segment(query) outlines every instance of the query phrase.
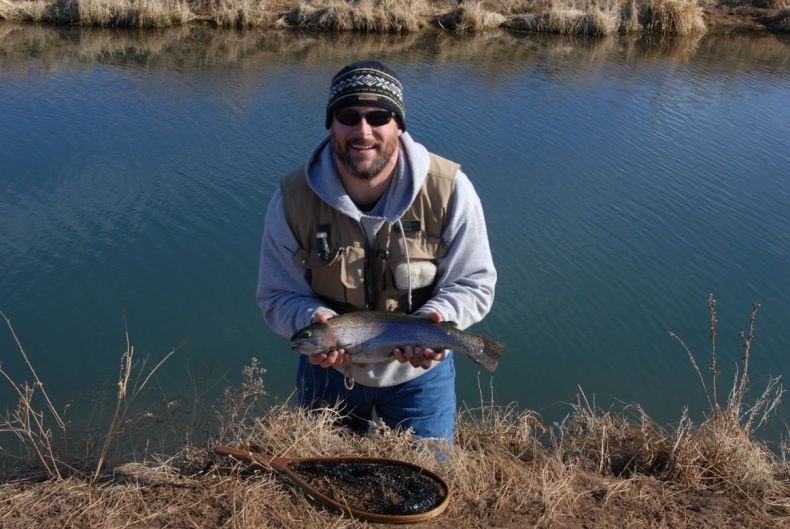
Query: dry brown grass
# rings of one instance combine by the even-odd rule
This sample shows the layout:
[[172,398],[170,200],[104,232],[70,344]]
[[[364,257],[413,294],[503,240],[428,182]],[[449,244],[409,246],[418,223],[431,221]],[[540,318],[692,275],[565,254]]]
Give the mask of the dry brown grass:
[[204,9],[208,13],[208,17],[219,27],[269,27],[276,23],[280,12],[288,7],[288,3],[276,0],[209,0]]
[[549,15],[549,31],[557,33],[573,35],[588,35],[603,36],[615,33],[618,29],[620,22],[620,5],[616,2],[581,2],[572,1],[568,2],[553,2]]
[[[729,4],[717,4],[712,0],[368,0],[0,0],[0,19],[108,27],[161,27],[198,22],[220,27],[281,29],[292,28],[322,31],[402,34],[432,28],[455,32],[479,32],[501,27],[531,32],[602,36],[620,32],[646,31],[660,34],[685,35],[703,33],[707,27],[700,1],[714,2],[704,7],[712,13],[727,11]],[[778,16],[788,0],[771,0],[774,17]],[[769,23],[767,27],[780,31],[786,26],[780,20],[776,23]]]
[[505,16],[498,12],[488,9],[483,2],[472,0],[464,0],[459,7],[435,17],[433,22],[442,29],[451,30],[459,32],[471,32],[482,31],[499,27],[506,21]]
[[509,21],[508,26],[512,28],[540,33],[554,33],[564,35],[583,35],[606,36],[617,32],[621,24],[620,20],[621,6],[616,2],[602,2],[594,1],[582,2],[574,0],[557,0],[550,3],[549,10],[535,12],[528,15],[515,17]]
[[701,34],[707,30],[703,17],[703,12],[697,0],[652,0],[596,1],[553,0],[547,10],[537,10],[530,14],[512,17],[505,25],[513,29],[543,33],[554,33],[566,35],[584,35],[605,36],[619,32],[630,33],[644,31],[652,33],[679,35]]
[[[351,454],[393,458],[420,464],[442,475],[452,489],[452,500],[446,513],[433,524],[444,527],[488,527],[510,524],[521,527],[631,526],[688,528],[699,527],[780,526],[790,513],[787,484],[772,480],[760,491],[746,487],[717,488],[704,480],[693,486],[666,472],[658,473],[633,465],[628,475],[613,475],[612,468],[600,467],[600,450],[569,450],[569,446],[600,446],[601,434],[605,434],[604,451],[611,457],[623,446],[637,446],[645,443],[626,421],[577,409],[567,423],[553,431],[556,442],[547,446],[538,439],[542,430],[532,414],[488,405],[460,417],[457,443],[448,447],[414,439],[406,432],[395,432],[378,423],[369,436],[355,436],[334,426],[334,410],[309,413],[278,405],[253,423],[241,442],[266,453],[295,457],[325,456]],[[185,527],[284,528],[363,527],[362,523],[323,510],[286,479],[264,468],[259,469],[189,446],[174,457],[121,464],[95,482],[77,478],[54,479],[38,483],[19,481],[0,484],[0,522],[9,527],[71,526],[78,527]],[[760,460],[774,474],[787,470],[786,464],[770,458]],[[582,431],[568,425],[577,419],[592,428]],[[672,443],[672,436],[657,442],[661,446]],[[613,440],[620,438],[631,440],[620,445]]]
[[75,24],[100,27],[105,26],[150,28],[185,24],[193,20],[194,16],[186,0],[26,0],[22,1],[0,0],[0,17],[11,20],[41,22]]
[[280,25],[320,31],[353,31],[369,33],[401,33],[417,31],[425,25],[422,14],[426,11],[426,4],[421,0],[362,0],[352,3],[342,0],[321,0],[315,2],[293,5],[280,21]]
[[188,4],[185,0],[70,0],[76,7],[76,20],[82,25],[91,26],[152,27],[161,27],[184,24],[190,21],[193,16]]
[[704,33],[707,29],[704,21],[702,9],[697,0],[652,0],[645,10],[643,25],[646,30],[656,33],[679,35],[688,35],[700,33]]
[[639,19],[639,6],[636,0],[624,1],[620,8],[620,31],[624,33],[635,33],[644,29]]

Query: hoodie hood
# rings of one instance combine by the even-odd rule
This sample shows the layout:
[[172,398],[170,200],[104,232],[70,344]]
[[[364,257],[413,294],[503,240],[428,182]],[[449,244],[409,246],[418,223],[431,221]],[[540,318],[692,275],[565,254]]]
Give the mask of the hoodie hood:
[[[395,173],[388,189],[383,197],[383,211],[375,208],[380,213],[374,217],[385,219],[389,224],[394,224],[410,206],[422,187],[428,171],[430,162],[427,148],[413,141],[408,133],[402,132],[399,141],[399,158]],[[306,161],[305,170],[307,181],[312,190],[327,204],[359,222],[365,217],[370,218],[374,216],[361,212],[345,191],[335,166],[334,155],[329,137],[326,137]]]

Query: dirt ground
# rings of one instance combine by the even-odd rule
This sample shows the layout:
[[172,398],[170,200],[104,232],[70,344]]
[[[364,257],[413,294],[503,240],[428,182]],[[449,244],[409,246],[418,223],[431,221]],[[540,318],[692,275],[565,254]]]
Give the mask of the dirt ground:
[[[281,527],[363,527],[371,524],[328,511],[283,476],[266,469],[252,471],[248,465],[230,466],[219,464],[201,475],[185,476],[170,468],[131,464],[116,467],[113,475],[93,483],[79,479],[10,482],[0,485],[0,526],[10,529],[54,527],[159,528],[198,527],[208,529],[228,527],[240,528]],[[452,490],[453,476],[448,476],[452,491],[448,511],[429,521],[409,526],[419,528],[452,528],[479,527],[511,529],[530,527],[568,529],[612,527],[665,528],[790,528],[790,505],[787,498],[777,498],[775,502],[759,500],[732,487],[686,487],[645,476],[623,479],[576,469],[562,479],[566,480],[554,497],[545,494],[546,486],[534,488],[527,482],[517,501],[500,502],[502,497],[513,495],[512,484],[504,482],[501,490],[483,482],[479,497],[471,497],[463,491]],[[527,472],[533,483],[550,478],[539,464]]]

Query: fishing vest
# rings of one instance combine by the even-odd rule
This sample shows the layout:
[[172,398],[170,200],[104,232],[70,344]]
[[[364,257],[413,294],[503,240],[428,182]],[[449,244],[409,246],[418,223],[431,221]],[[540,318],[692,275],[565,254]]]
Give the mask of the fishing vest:
[[[414,312],[432,297],[436,279],[436,261],[447,252],[441,236],[450,215],[451,199],[455,185],[455,177],[460,165],[430,153],[429,170],[422,187],[411,205],[401,217],[400,226],[384,222],[372,245],[368,246],[364,229],[360,223],[328,205],[315,194],[306,181],[304,168],[297,169],[286,176],[281,183],[286,220],[300,247],[294,258],[297,265],[305,269],[308,282],[314,292],[326,305],[339,313],[363,310],[398,312]],[[411,311],[408,303],[409,275],[411,275],[412,295]]]

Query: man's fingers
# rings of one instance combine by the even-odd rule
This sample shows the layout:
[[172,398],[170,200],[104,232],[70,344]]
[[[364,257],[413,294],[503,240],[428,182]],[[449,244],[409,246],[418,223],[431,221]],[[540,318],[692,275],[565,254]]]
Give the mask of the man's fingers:
[[337,350],[338,356],[338,363],[345,365],[347,365],[351,363],[351,359],[350,354],[348,354],[346,350],[342,348],[341,348]]
[[308,357],[308,362],[313,365],[320,365],[326,361],[326,359],[327,355],[325,353],[322,353],[318,354],[312,355]]
[[399,348],[395,348],[397,349],[393,349],[393,355],[396,360],[401,363],[406,363],[404,362],[408,361],[405,357],[403,351]]
[[321,367],[328,368],[333,366],[337,362],[338,354],[338,350],[332,350],[327,353],[324,362],[320,363]]
[[432,361],[441,361],[445,359],[447,350],[435,350],[428,348],[422,348],[418,346],[405,345],[401,348],[397,348],[393,350],[393,355],[397,361],[403,363],[408,362],[414,367],[429,368]]
[[447,351],[446,349],[436,351],[432,349],[423,349],[423,353],[425,357],[431,360],[440,361],[445,359]]
[[351,363],[350,356],[345,349],[338,349],[329,351],[326,353],[320,353],[309,357],[308,360],[309,364],[317,365],[324,368],[334,367],[340,365],[346,365]]

